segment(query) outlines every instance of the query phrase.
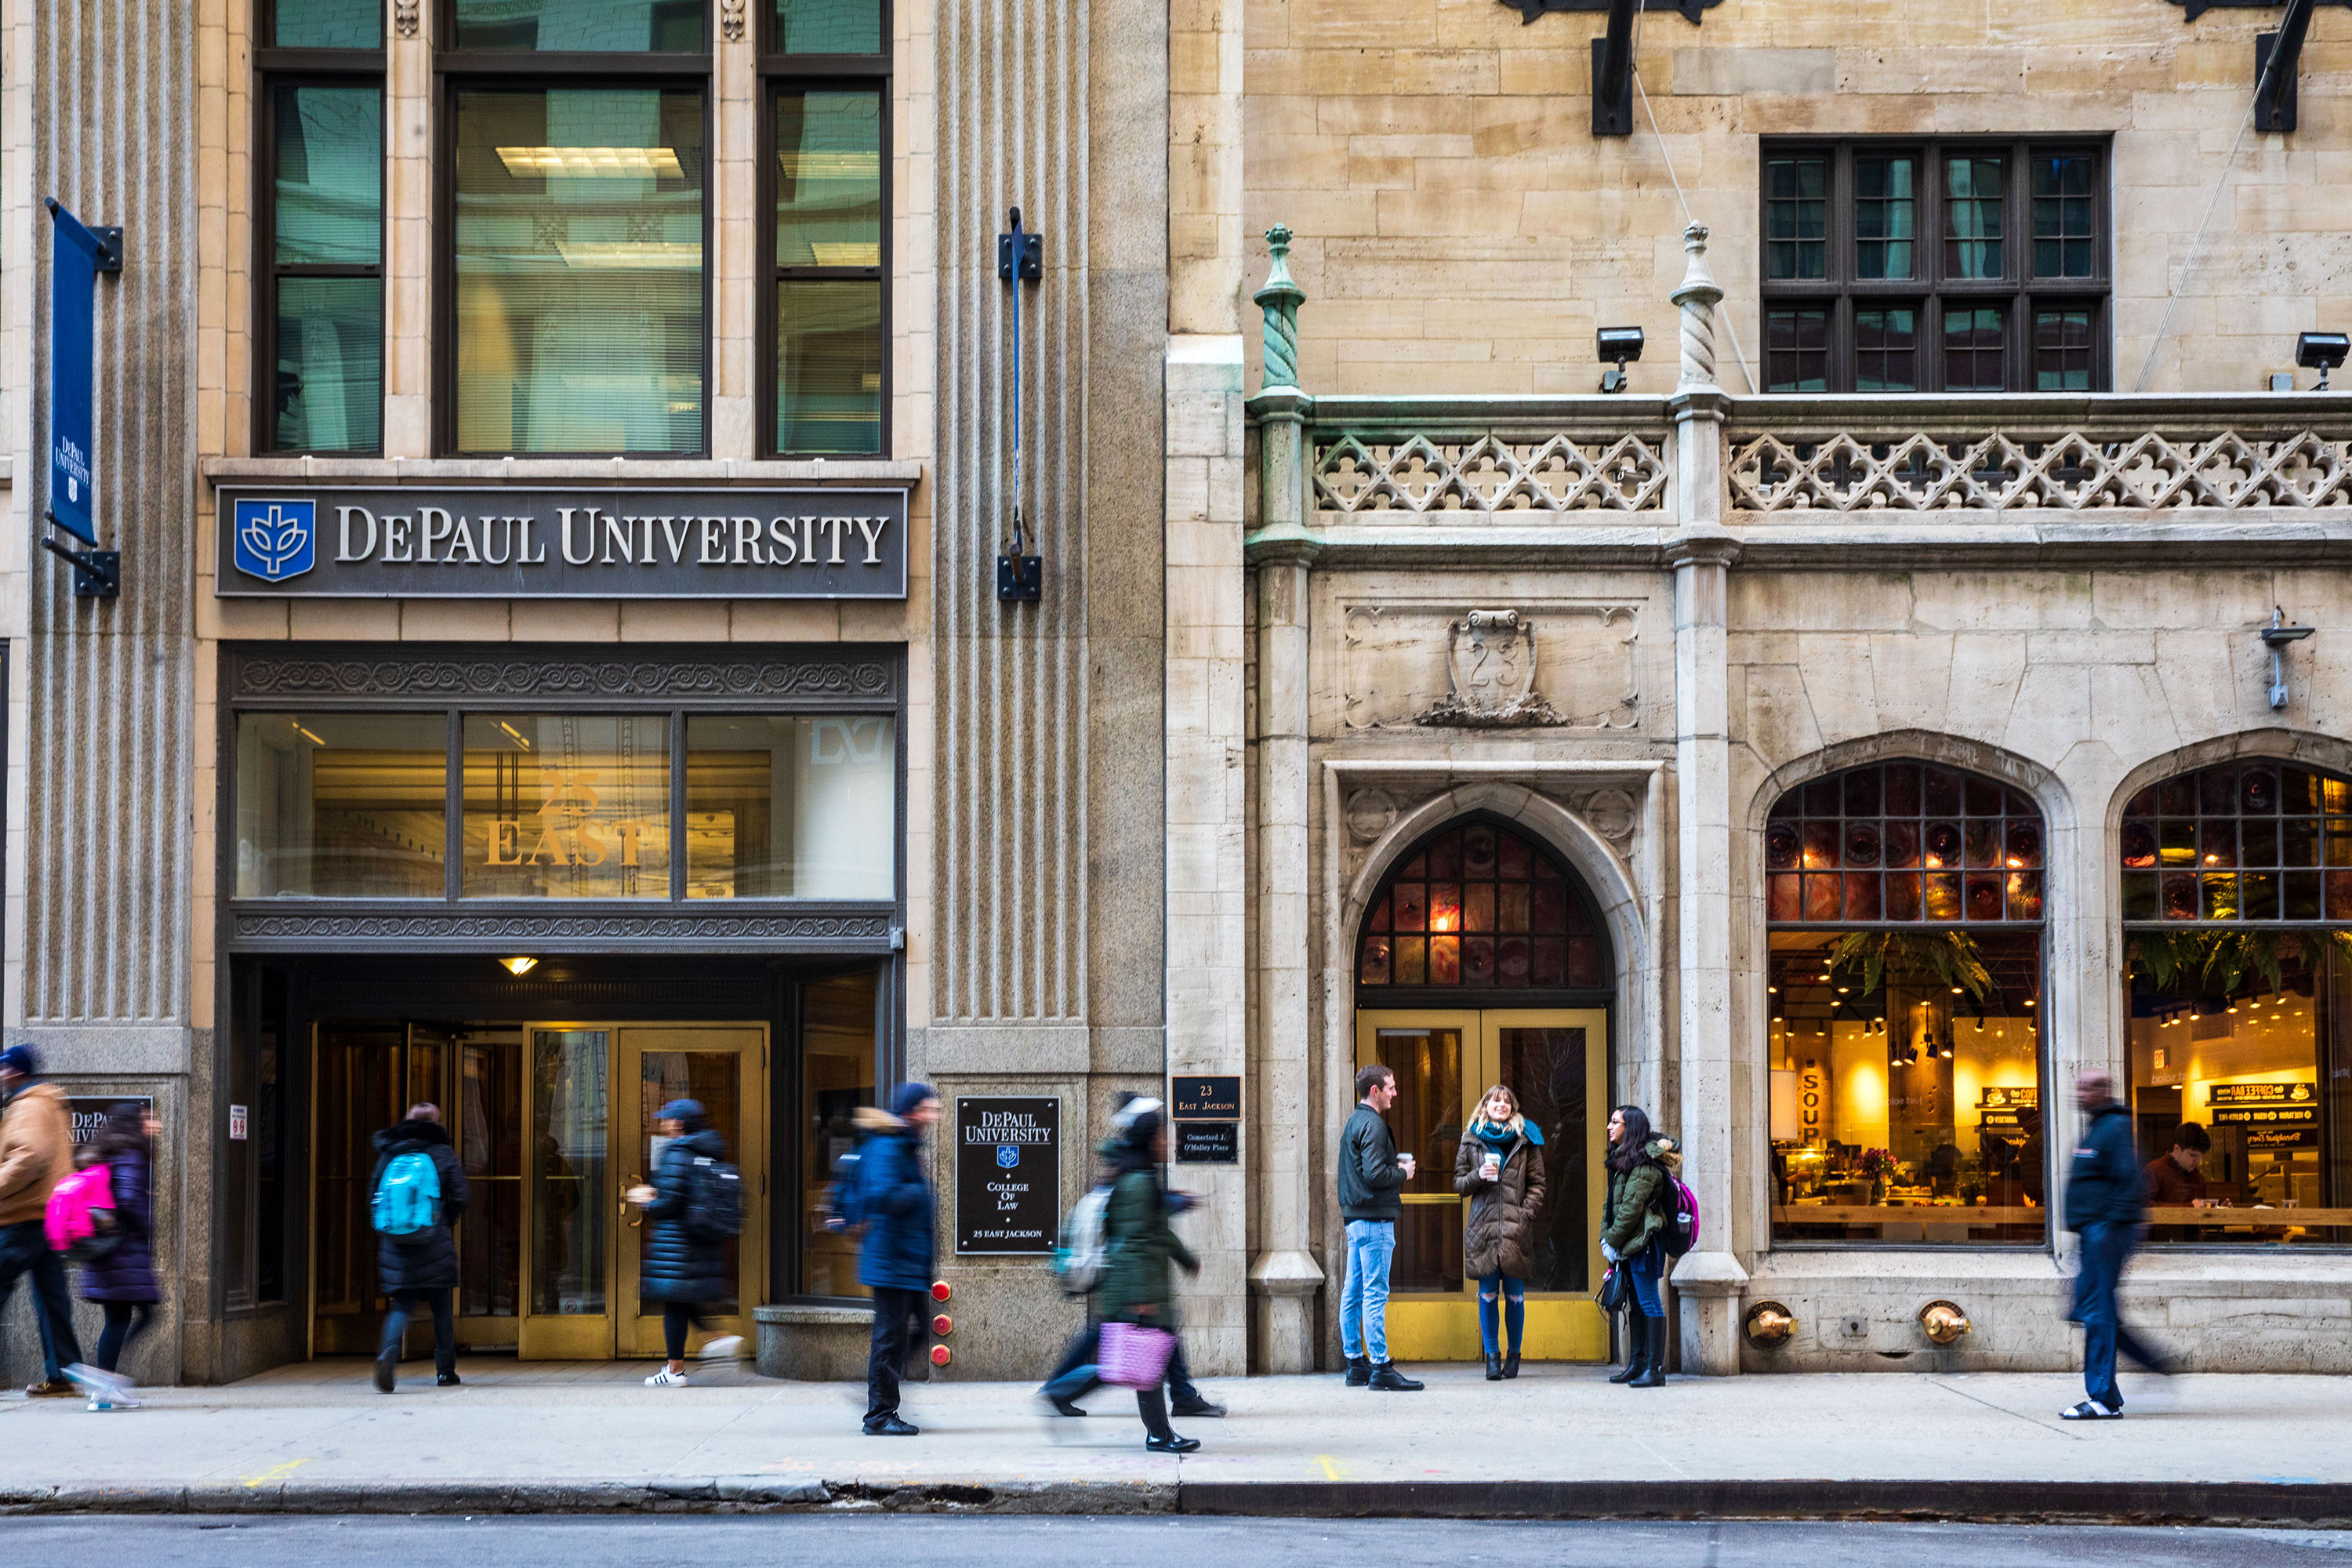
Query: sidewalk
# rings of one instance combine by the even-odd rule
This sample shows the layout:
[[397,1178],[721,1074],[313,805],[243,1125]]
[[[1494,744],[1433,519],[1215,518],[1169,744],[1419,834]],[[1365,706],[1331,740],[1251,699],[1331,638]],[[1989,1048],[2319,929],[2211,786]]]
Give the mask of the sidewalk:
[[2055,1414],[2081,1394],[2079,1380],[2053,1374],[1737,1376],[1633,1392],[1605,1384],[1606,1368],[1532,1365],[1517,1383],[1486,1384],[1477,1366],[1422,1367],[1427,1392],[1390,1395],[1345,1388],[1337,1376],[1216,1380],[1208,1388],[1232,1408],[1228,1418],[1178,1423],[1204,1447],[1183,1460],[1145,1453],[1130,1395],[1101,1390],[1084,1421],[1041,1415],[1026,1384],[909,1384],[905,1413],[925,1429],[919,1439],[868,1439],[858,1431],[863,1389],[766,1381],[731,1365],[678,1391],[643,1388],[647,1364],[526,1363],[469,1357],[462,1389],[435,1389],[427,1364],[410,1363],[397,1395],[376,1394],[359,1359],[290,1367],[226,1388],[153,1389],[143,1410],[92,1415],[78,1402],[0,1399],[0,1510],[546,1511],[740,1508],[917,1508],[1039,1512],[1427,1513],[1564,1517],[1801,1516],[2285,1521],[2352,1526],[2352,1378],[2246,1375],[2126,1380],[2127,1419],[2082,1426]]

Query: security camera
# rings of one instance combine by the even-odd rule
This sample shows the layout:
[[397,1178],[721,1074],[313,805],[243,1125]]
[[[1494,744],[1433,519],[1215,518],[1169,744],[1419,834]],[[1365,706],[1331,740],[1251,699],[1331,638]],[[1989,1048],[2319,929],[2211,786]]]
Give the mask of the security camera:
[[2318,369],[2321,373],[2317,390],[2329,390],[2328,372],[2344,365],[2352,348],[2352,336],[2340,332],[2318,332],[2305,331],[2298,336],[2296,363],[2300,367]]
[[1596,333],[1598,357],[1605,362],[1613,361],[1615,368],[1604,373],[1599,389],[1605,394],[1622,393],[1627,386],[1625,365],[1641,358],[1645,337],[1641,327],[1601,327]]

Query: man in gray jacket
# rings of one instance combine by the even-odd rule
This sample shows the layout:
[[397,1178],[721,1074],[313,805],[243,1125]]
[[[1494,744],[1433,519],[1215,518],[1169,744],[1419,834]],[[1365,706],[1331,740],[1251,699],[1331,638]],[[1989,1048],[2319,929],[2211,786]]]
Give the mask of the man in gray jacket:
[[1384,1317],[1402,1184],[1414,1174],[1414,1156],[1398,1153],[1382,1114],[1394,1101],[1397,1091],[1393,1072],[1376,1063],[1360,1069],[1354,1083],[1360,1100],[1344,1128],[1338,1160],[1338,1190],[1347,1240],[1347,1264],[1340,1304],[1342,1347],[1348,1361],[1347,1384],[1385,1391],[1415,1391],[1424,1384],[1402,1375],[1389,1360]]

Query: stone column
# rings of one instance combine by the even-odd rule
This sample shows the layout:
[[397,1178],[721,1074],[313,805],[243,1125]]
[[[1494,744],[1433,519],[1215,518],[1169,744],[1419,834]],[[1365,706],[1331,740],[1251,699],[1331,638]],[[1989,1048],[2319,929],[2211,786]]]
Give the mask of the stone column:
[[1267,285],[1254,297],[1265,310],[1265,382],[1249,408],[1260,429],[1261,527],[1247,540],[1246,554],[1257,575],[1259,821],[1257,837],[1258,1003],[1255,1044],[1256,1121],[1252,1142],[1259,1156],[1259,1247],[1249,1272],[1265,1372],[1291,1374],[1313,1370],[1313,1302],[1324,1277],[1312,1254],[1312,944],[1309,925],[1309,579],[1318,542],[1307,528],[1305,426],[1313,404],[1296,385],[1297,307],[1304,296],[1286,270],[1289,230],[1277,226],[1267,233],[1273,258]]
[[1738,1314],[1747,1272],[1738,1258],[1734,1193],[1744,1188],[1734,1165],[1751,1148],[1748,1081],[1732,1035],[1730,941],[1732,911],[1727,644],[1728,570],[1738,555],[1738,542],[1724,527],[1726,506],[1721,445],[1727,397],[1714,381],[1713,310],[1723,295],[1706,266],[1706,228],[1694,224],[1685,233],[1689,268],[1673,300],[1681,310],[1679,384],[1669,405],[1676,428],[1675,472],[1680,523],[1666,550],[1675,575],[1679,1120],[1686,1180],[1704,1216],[1703,1247],[1675,1264],[1672,1279],[1681,1304],[1681,1363],[1684,1370],[1720,1375],[1738,1371]]

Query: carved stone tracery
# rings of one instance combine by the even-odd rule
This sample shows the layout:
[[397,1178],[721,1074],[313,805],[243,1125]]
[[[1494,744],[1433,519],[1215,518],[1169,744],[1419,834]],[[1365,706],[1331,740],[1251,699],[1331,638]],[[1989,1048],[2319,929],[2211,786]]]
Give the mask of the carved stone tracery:
[[1597,450],[1564,433],[1546,438],[1506,439],[1486,436],[1465,442],[1433,441],[1422,436],[1364,439],[1349,435],[1314,440],[1314,508],[1321,512],[1364,516],[1386,513],[1636,511],[1662,510],[1668,472],[1658,447],[1639,434],[1622,435]]

